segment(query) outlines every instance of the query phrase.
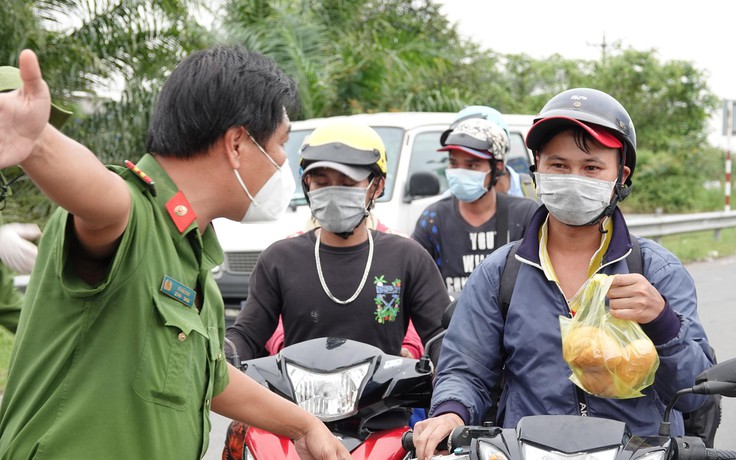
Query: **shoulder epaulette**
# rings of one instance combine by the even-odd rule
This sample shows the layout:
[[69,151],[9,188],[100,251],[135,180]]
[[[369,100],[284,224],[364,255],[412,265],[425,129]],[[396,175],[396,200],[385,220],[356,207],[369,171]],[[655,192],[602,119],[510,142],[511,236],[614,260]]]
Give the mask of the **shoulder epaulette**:
[[156,191],[155,182],[146,174],[139,168],[134,164],[128,160],[125,160],[125,166],[133,172],[138,178],[144,182],[150,191],[151,195],[155,197],[156,195]]

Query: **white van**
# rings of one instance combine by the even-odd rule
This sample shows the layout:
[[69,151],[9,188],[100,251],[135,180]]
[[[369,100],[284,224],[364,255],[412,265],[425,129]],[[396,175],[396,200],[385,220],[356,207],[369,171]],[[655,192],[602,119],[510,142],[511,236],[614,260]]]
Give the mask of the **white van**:
[[[371,125],[384,141],[388,159],[388,172],[384,196],[377,201],[374,212],[381,222],[392,230],[410,235],[422,210],[446,193],[447,185],[444,175],[448,156],[446,152],[438,152],[440,135],[455,119],[456,113],[395,112],[353,115],[348,118]],[[339,117],[293,121],[288,141],[285,147],[294,176],[298,185],[289,208],[278,221],[267,223],[243,224],[224,219],[216,219],[213,224],[225,253],[225,262],[214,272],[225,302],[227,324],[231,323],[237,315],[243,300],[247,297],[249,276],[261,252],[273,242],[304,229],[310,217],[310,211],[303,194],[299,177],[299,149],[305,139],[313,129]],[[526,148],[524,139],[534,117],[530,115],[503,115],[511,134],[511,148],[507,163],[517,171],[528,173],[532,153]]]

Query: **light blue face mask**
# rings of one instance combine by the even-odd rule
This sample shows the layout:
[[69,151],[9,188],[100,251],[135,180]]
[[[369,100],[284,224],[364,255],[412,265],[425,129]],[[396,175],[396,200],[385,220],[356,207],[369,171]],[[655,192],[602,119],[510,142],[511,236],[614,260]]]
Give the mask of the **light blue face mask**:
[[476,171],[460,168],[448,168],[445,173],[451,193],[458,199],[465,202],[472,202],[477,200],[485,194],[488,190],[485,185],[485,178],[491,171]]

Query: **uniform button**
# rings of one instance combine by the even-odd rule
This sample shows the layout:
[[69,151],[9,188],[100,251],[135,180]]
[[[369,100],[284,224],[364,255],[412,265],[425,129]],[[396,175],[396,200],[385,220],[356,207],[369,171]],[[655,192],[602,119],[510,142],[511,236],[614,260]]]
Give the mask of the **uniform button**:
[[185,216],[188,212],[188,208],[183,205],[179,205],[174,208],[174,212],[177,216],[181,217]]
[[218,358],[216,359],[221,360],[222,358],[222,353],[218,353]]
[[178,340],[181,342],[185,341],[187,337],[185,333],[181,332],[178,335]]
[[205,402],[205,406],[208,410],[210,407],[210,401],[208,398]]

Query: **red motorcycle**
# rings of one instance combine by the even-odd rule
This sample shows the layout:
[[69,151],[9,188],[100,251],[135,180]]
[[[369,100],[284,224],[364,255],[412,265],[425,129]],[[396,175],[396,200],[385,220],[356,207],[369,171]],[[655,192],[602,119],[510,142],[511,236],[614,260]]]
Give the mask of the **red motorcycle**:
[[[432,381],[432,366],[427,355],[418,360],[385,354],[377,347],[342,338],[319,338],[286,347],[278,355],[244,361],[241,368],[247,375],[281,396],[294,402],[319,418],[346,447],[355,460],[401,460],[411,458],[401,443],[402,436],[409,428],[409,422],[413,409],[428,407],[431,399]],[[290,439],[249,426],[246,432],[242,458],[256,460],[278,460],[299,459],[294,444]],[[230,361],[239,362],[236,356]]]

